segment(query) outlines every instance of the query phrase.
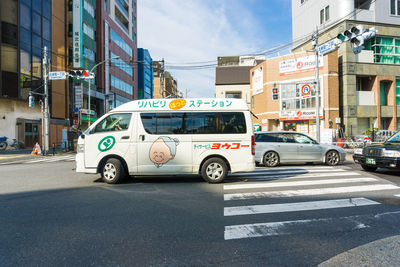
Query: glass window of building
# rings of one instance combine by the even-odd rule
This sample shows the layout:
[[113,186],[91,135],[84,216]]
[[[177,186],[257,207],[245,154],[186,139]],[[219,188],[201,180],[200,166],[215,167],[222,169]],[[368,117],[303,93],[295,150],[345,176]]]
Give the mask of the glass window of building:
[[384,37],[376,37],[366,41],[365,46],[367,50],[372,50],[374,53],[374,62],[377,63],[396,64],[400,64],[400,38]]
[[95,53],[90,49],[84,46],[83,49],[83,55],[88,59],[94,62],[95,60]]
[[[121,59],[112,59],[111,61],[113,65],[117,67],[129,75],[132,76],[133,72],[133,70],[132,66],[131,66]],[[117,57],[117,55],[111,52],[110,56],[113,58]]]
[[128,94],[132,95],[133,93],[133,87],[129,84],[123,81],[112,75],[111,76],[111,86]]
[[95,36],[94,37],[94,32],[93,28],[88,25],[85,23],[83,23],[83,32],[89,37],[94,40]]
[[122,14],[118,8],[115,8],[115,17],[118,24],[127,32],[129,31],[129,22],[127,18]]
[[35,10],[37,12],[41,14],[41,10],[42,0],[32,0],[32,6],[33,10]]
[[[27,5],[21,4],[20,7],[21,7],[20,12],[20,25],[26,29],[31,30],[31,10]],[[21,40],[23,40],[22,38]]]
[[226,92],[225,97],[228,98],[235,98],[240,99],[241,97],[241,92]]
[[397,77],[396,82],[396,105],[400,105],[400,77]]
[[93,6],[86,0],[84,0],[84,4],[83,6],[86,11],[94,18],[95,15],[95,11]]
[[47,18],[50,19],[51,19],[51,0],[43,0],[43,10],[42,15]]
[[324,22],[324,9],[320,10],[320,24],[323,24]]
[[316,107],[316,101],[315,90],[311,90],[311,95],[306,98],[301,95],[300,89],[301,85],[306,84],[312,84],[314,81],[303,81],[296,86],[296,83],[285,84],[281,84],[281,100],[282,98],[281,106],[281,110],[290,110],[307,109],[311,109]]
[[400,0],[391,0],[390,3],[390,14],[393,15],[400,15]]
[[325,21],[328,21],[330,17],[329,6],[326,6],[325,9]]
[[42,26],[43,38],[49,41],[51,40],[51,24],[49,20],[43,17],[43,22]]
[[110,32],[111,40],[116,44],[123,50],[131,57],[132,57],[132,49],[129,44],[125,42],[115,31],[111,29]]
[[41,18],[40,14],[36,13],[37,12],[32,12],[32,31],[37,34],[40,35],[41,35]]

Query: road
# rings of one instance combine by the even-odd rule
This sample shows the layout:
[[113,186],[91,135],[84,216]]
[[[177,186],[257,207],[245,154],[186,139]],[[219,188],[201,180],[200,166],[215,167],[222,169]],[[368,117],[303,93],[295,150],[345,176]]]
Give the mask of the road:
[[[225,183],[213,185],[203,182],[200,176],[182,176],[135,178],[121,185],[108,185],[101,182],[100,176],[74,173],[74,163],[70,157],[53,157],[50,161],[20,160],[0,165],[0,228],[0,266],[77,266],[231,266],[315,266],[343,252],[400,234],[400,187],[397,174],[383,171],[377,175],[364,172],[355,164],[348,163],[337,167],[330,167],[322,165],[292,165],[269,169],[258,167],[254,173],[231,175]],[[385,261],[378,256],[370,260],[380,263]],[[400,254],[394,254],[394,259],[400,261]]]

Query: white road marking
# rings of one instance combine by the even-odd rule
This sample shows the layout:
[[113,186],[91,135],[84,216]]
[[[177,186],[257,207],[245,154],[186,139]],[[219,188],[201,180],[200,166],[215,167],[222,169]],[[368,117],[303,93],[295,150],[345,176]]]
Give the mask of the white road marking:
[[275,182],[265,183],[250,183],[242,184],[228,185],[224,185],[224,190],[247,189],[262,188],[285,187],[297,186],[320,185],[327,184],[348,183],[365,182],[378,181],[374,178],[369,177],[367,178],[346,178],[334,179],[318,180],[296,181]]
[[275,191],[265,192],[242,193],[226,194],[225,193],[224,198],[225,201],[232,200],[241,200],[254,198],[277,197],[307,196],[323,195],[328,194],[338,194],[358,192],[376,191],[383,190],[388,190],[399,189],[399,187],[391,184],[372,184],[374,185],[354,186],[329,188],[308,189],[298,190]]
[[[310,173],[314,173],[319,172],[317,173],[328,172],[332,172],[332,170],[330,168],[329,170],[325,169],[320,170],[310,169],[297,169],[295,170],[275,171],[261,171],[246,173],[236,173],[229,175],[232,176],[241,176],[246,175],[244,176],[261,175],[259,174],[267,175],[286,174],[299,174]],[[336,169],[335,172],[344,172],[348,170],[339,169]]]
[[[285,179],[308,178],[325,177],[346,176],[358,176],[362,174],[355,172],[338,172],[340,173],[334,172],[330,172],[332,173],[318,173],[306,174],[308,173],[297,175],[287,175],[289,174],[283,175],[272,175],[264,176],[260,175],[255,177],[254,176],[248,177],[247,181],[248,180],[261,180],[266,181],[270,180]],[[243,177],[246,178],[246,176]]]
[[256,214],[275,213],[290,212],[312,210],[327,209],[340,208],[361,206],[372,205],[378,205],[382,203],[377,202],[364,198],[349,198],[347,199],[337,199],[333,200],[313,201],[306,202],[288,203],[281,204],[259,205],[244,206],[230,207],[224,207],[224,216],[251,215]]

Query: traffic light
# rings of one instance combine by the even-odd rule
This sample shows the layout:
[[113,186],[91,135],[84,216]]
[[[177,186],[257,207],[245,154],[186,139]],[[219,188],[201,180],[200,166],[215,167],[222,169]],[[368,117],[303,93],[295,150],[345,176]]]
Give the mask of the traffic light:
[[94,73],[92,73],[87,70],[72,70],[70,71],[69,72],[69,76],[78,79],[90,79],[94,78]]
[[371,29],[366,29],[363,33],[351,39],[350,42],[353,43],[353,52],[356,54],[360,53],[365,47],[364,45],[365,41],[371,38],[376,35],[376,29],[374,28],[369,28]]
[[35,100],[33,95],[29,95],[29,99],[28,97],[29,101],[29,104],[28,104],[30,108],[33,108],[35,103],[34,104],[34,100]]
[[358,25],[358,26],[353,27],[349,30],[343,31],[345,32],[337,34],[337,40],[338,38],[340,42],[350,41],[353,45],[353,52],[356,54],[360,53],[365,47],[364,42],[370,38],[376,35],[377,30],[374,28],[365,29],[362,25]]
[[278,88],[274,88],[276,87],[272,88],[272,99],[274,100],[278,100],[279,95],[278,94]]

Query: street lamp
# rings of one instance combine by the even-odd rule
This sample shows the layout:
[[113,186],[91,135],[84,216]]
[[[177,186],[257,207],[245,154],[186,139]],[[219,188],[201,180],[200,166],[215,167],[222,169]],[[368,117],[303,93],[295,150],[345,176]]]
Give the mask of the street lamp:
[[[91,110],[90,106],[91,90],[91,78],[89,81],[88,104],[88,127],[90,127],[90,114]],[[98,63],[94,66],[91,68],[90,73],[91,73],[100,65],[108,61],[116,59],[120,59],[120,56],[116,56],[116,57],[109,58]]]

